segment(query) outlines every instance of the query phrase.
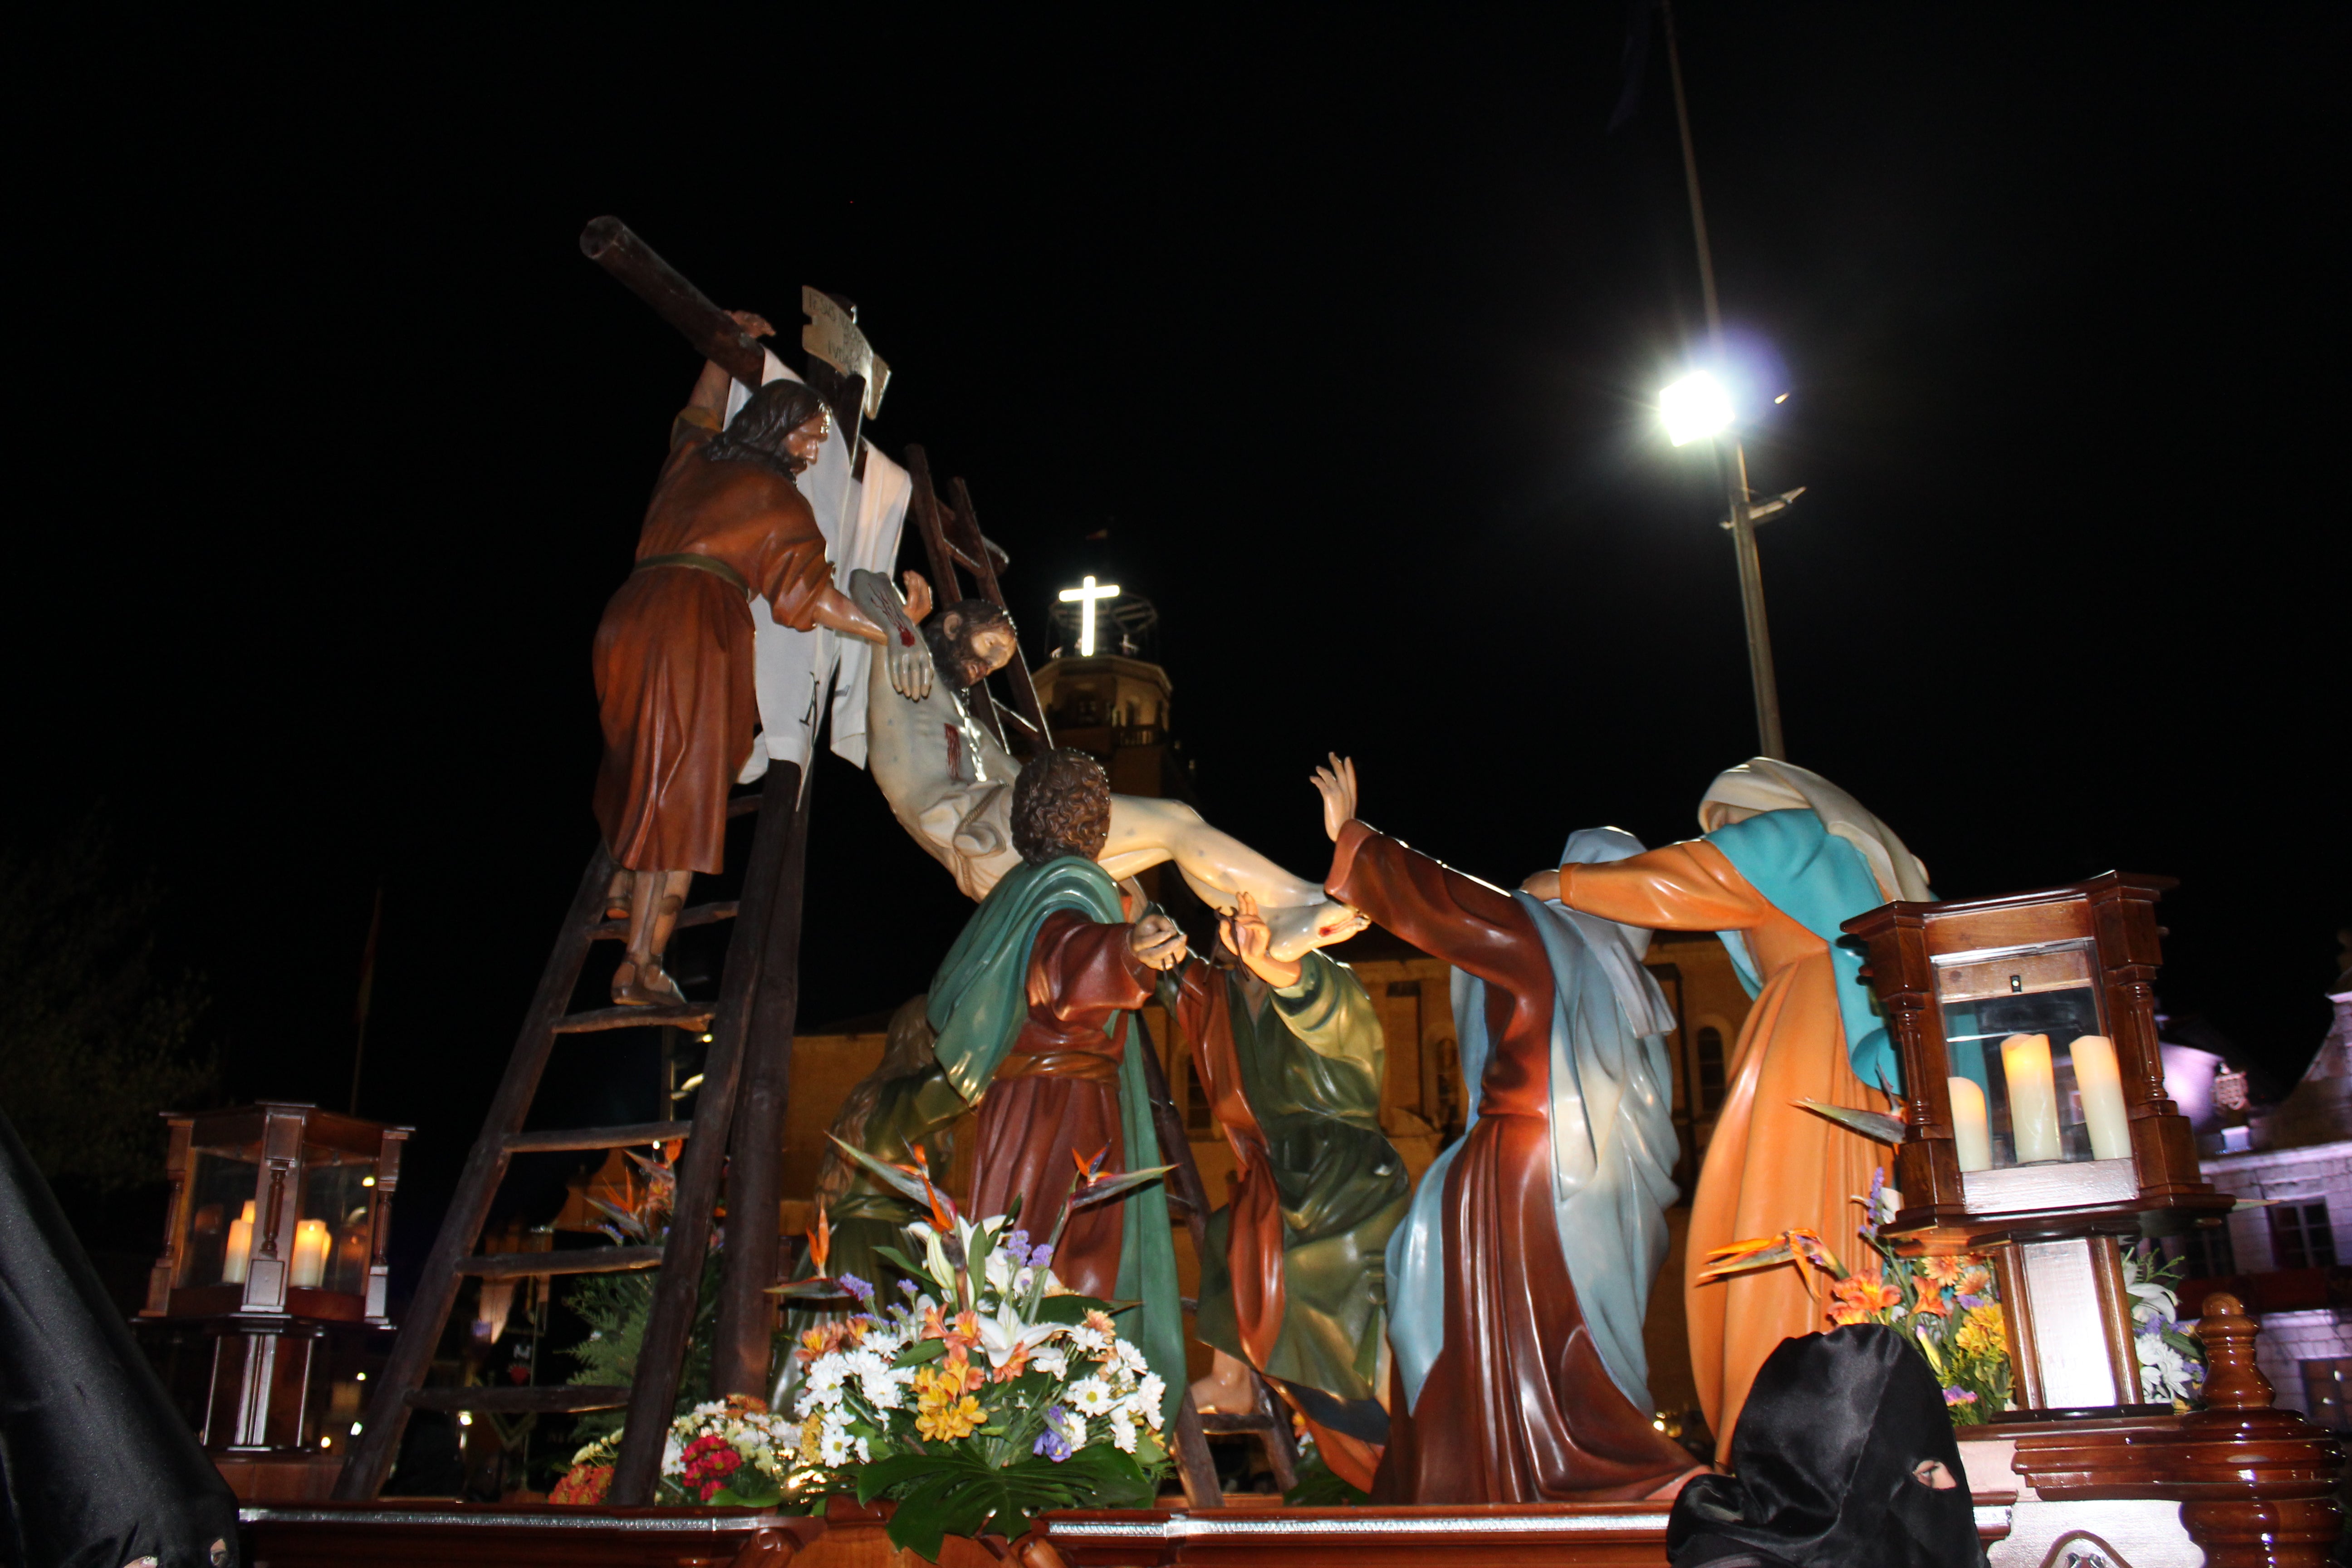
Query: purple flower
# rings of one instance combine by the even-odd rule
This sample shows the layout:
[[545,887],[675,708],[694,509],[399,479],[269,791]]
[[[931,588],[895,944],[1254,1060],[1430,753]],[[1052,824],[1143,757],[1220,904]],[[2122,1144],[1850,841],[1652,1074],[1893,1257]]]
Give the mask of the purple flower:
[[1025,1229],[1016,1227],[1002,1239],[1001,1246],[1016,1268],[1030,1266],[1030,1238]]
[[1032,1267],[1042,1269],[1050,1267],[1055,1248],[1049,1244],[1039,1244],[1032,1252],[1029,1262]]
[[875,1294],[875,1287],[852,1275],[843,1273],[835,1277],[835,1282],[845,1291],[871,1306]]
[[1944,1401],[1948,1406],[1953,1406],[1974,1404],[1979,1399],[1976,1393],[1955,1386],[1943,1389]]
[[1073,1448],[1060,1428],[1066,1413],[1062,1406],[1055,1405],[1047,1406],[1044,1414],[1045,1426],[1033,1447],[1033,1453],[1045,1455],[1054,1463],[1061,1463],[1069,1458]]
[[898,1282],[898,1289],[910,1300],[919,1295],[919,1288],[914,1280],[902,1278]]
[[1979,1295],[1963,1295],[1957,1298],[1957,1304],[1963,1309],[1971,1310],[1993,1304],[1990,1298]]

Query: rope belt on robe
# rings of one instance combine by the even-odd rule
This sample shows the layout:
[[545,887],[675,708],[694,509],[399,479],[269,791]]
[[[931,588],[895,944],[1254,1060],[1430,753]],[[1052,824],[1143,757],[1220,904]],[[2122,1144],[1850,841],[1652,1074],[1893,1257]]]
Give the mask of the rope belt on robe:
[[1032,1077],[1055,1078],[1112,1085],[1119,1081],[1119,1060],[1105,1054],[1084,1051],[1055,1051],[1048,1052],[1008,1054],[995,1070],[992,1078],[999,1081]]
[[704,572],[719,577],[749,597],[753,594],[751,585],[737,570],[721,560],[698,552],[682,552],[651,556],[637,561],[632,568],[632,575],[658,569],[681,568]]

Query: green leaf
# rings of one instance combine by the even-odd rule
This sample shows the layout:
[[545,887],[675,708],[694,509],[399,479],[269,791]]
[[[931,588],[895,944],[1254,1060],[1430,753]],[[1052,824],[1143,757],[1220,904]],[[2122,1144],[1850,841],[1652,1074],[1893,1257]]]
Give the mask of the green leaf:
[[867,1503],[894,1487],[912,1482],[937,1472],[939,1461],[929,1454],[908,1454],[887,1457],[859,1467],[856,1476],[858,1501]]
[[1896,1145],[1902,1142],[1906,1124],[1901,1119],[1884,1112],[1842,1107],[1809,1099],[1799,1099],[1797,1104],[1850,1131],[1885,1144]]
[[859,1148],[828,1133],[832,1142],[876,1180],[908,1199],[925,1214],[929,1213],[930,1202],[925,1184],[920,1179],[875,1157]]
[[893,1367],[902,1368],[919,1365],[944,1356],[949,1349],[946,1340],[919,1340],[901,1350],[894,1359]]
[[1034,1321],[1075,1325],[1082,1322],[1089,1310],[1110,1311],[1110,1304],[1097,1299],[1075,1294],[1045,1298],[1040,1303],[1034,1317]]
[[1076,1194],[1069,1200],[1068,1207],[1073,1210],[1087,1208],[1122,1198],[1131,1191],[1159,1180],[1175,1167],[1171,1165],[1160,1165],[1102,1178]]

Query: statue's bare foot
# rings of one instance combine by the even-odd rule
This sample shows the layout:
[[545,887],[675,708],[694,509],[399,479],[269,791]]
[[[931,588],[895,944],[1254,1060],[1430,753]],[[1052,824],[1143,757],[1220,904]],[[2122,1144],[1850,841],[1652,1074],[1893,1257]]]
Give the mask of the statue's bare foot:
[[628,1006],[669,1007],[685,1005],[687,1000],[673,980],[665,973],[657,961],[649,960],[641,967],[626,960],[616,969],[610,995],[615,1005]]
[[1261,907],[1261,913],[1274,935],[1270,956],[1285,963],[1295,962],[1310,951],[1342,942],[1362,931],[1370,923],[1367,918],[1350,907],[1327,900],[1314,904],[1282,907]]
[[1242,1415],[1255,1412],[1257,1407],[1257,1385],[1247,1363],[1213,1347],[1213,1370],[1191,1385],[1196,1407],[1202,1411]]

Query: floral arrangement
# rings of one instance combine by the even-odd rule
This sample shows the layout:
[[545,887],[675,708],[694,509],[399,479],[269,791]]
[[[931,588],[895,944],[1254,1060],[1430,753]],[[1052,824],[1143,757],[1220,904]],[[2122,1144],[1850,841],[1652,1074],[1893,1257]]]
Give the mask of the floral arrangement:
[[1922,1355],[1943,1388],[1945,1401],[1956,1426],[1978,1424],[2009,1406],[2013,1381],[2002,1312],[1991,1270],[1980,1257],[1913,1258],[1900,1256],[1880,1233],[1899,1205],[1899,1195],[1885,1185],[1883,1169],[1874,1173],[1870,1194],[1853,1199],[1866,1214],[1856,1233],[1879,1257],[1875,1276],[1850,1273],[1814,1231],[1801,1228],[1717,1249],[1708,1255],[1701,1281],[1793,1262],[1811,1289],[1817,1275],[1828,1280],[1824,1317],[1830,1326],[1873,1321],[1893,1327]]
[[[829,1227],[821,1214],[811,1237],[816,1277],[773,1289],[778,1296],[853,1301],[865,1309],[808,1330],[792,1352],[793,1420],[741,1396],[696,1406],[672,1423],[660,1474],[662,1501],[723,1505],[805,1506],[819,1513],[833,1492],[894,1500],[889,1540],[936,1562],[945,1535],[1021,1537],[1045,1509],[1150,1506],[1169,1463],[1161,1433],[1168,1390],[1134,1344],[1119,1336],[1108,1303],[1071,1292],[1049,1267],[1062,1230],[1035,1246],[1011,1215],[968,1221],[931,1184],[925,1168],[887,1165],[843,1144],[849,1154],[929,1207],[929,1221],[908,1227],[920,1260],[885,1247],[882,1256],[906,1272],[899,1300],[877,1307],[874,1287],[852,1277],[826,1275]],[[620,1433],[583,1447],[551,1501],[599,1502],[609,1486]],[[1163,1173],[1166,1167],[1106,1177],[1103,1155],[1083,1159],[1063,1215],[1111,1200]]]
[[2179,1327],[2177,1285],[2185,1266],[2179,1260],[2160,1261],[2154,1243],[2143,1241],[2125,1250],[2122,1261],[2126,1290],[2133,1298],[2134,1341],[2144,1399],[2151,1403],[2170,1402],[2177,1412],[2184,1412],[2200,1398],[2206,1368],[2203,1342]]
[[[925,1171],[886,1165],[851,1149],[852,1155],[928,1205],[931,1220],[908,1228],[922,1248],[920,1260],[883,1250],[908,1275],[898,1289],[907,1299],[877,1309],[872,1286],[850,1277],[827,1283],[862,1301],[867,1310],[809,1330],[793,1353],[801,1366],[794,1405],[806,1489],[819,1493],[854,1489],[861,1502],[893,1499],[889,1540],[936,1562],[945,1534],[1023,1536],[1033,1515],[1052,1508],[1150,1506],[1168,1459],[1160,1434],[1168,1389],[1132,1343],[1119,1337],[1107,1303],[1069,1291],[1049,1267],[1062,1229],[1037,1246],[1008,1215],[969,1221],[932,1187]],[[1104,1177],[1102,1156],[1083,1160],[1064,1215],[1118,1196],[1162,1173],[1156,1170]],[[803,1281],[786,1292],[823,1288]]]
[[[737,1395],[699,1405],[673,1422],[665,1447],[657,1489],[657,1500],[667,1505],[699,1503],[709,1506],[776,1506],[796,1489],[795,1464],[802,1444],[802,1427],[770,1414],[763,1400]],[[583,1447],[574,1455],[571,1470],[550,1494],[551,1503],[602,1503],[609,1489],[621,1435],[616,1430]]]

